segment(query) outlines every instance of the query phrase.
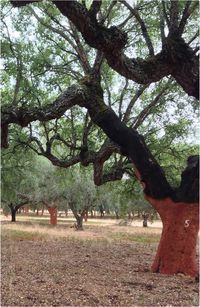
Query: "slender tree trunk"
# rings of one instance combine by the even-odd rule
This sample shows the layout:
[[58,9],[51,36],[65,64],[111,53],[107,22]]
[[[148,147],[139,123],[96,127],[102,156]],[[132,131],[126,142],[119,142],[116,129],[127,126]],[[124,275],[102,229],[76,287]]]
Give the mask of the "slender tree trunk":
[[163,229],[161,237],[156,256],[151,268],[153,272],[158,272],[166,274],[171,274],[182,273],[187,275],[194,276],[198,273],[198,268],[196,256],[196,245],[198,236],[199,224],[199,207],[197,203],[190,204],[186,203],[175,203],[169,198],[162,200],[156,200],[149,197],[146,197],[149,201],[158,211],[161,217],[163,224]]
[[120,217],[118,211],[115,211],[116,219],[119,219]]
[[86,223],[88,219],[88,211],[86,211],[84,215],[84,219]]
[[44,212],[44,204],[42,207],[41,216],[43,216]]
[[110,208],[106,209],[106,214],[109,215],[110,215],[110,210],[108,209]]
[[11,208],[11,222],[16,222],[16,214],[17,210],[15,208]]
[[149,214],[148,213],[144,213],[142,214],[143,220],[143,227],[148,227],[148,222]]

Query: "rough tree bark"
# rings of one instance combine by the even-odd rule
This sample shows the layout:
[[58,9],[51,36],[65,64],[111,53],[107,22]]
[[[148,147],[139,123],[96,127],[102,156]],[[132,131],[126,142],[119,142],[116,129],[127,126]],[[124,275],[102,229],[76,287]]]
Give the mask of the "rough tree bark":
[[[199,174],[199,156],[192,156],[188,158],[187,166],[182,175],[180,186],[175,189],[168,182],[162,169],[153,156],[147,147],[143,138],[138,132],[125,126],[111,109],[104,104],[102,91],[94,83],[90,83],[87,88],[88,92],[86,106],[89,111],[91,119],[117,144],[121,147],[121,151],[133,162],[137,177],[144,189],[144,193],[147,199],[150,203],[160,214],[163,222],[163,232],[155,261],[152,267],[152,271],[170,274],[179,273],[179,272],[193,276],[197,274],[196,253],[196,245],[199,226],[198,212],[199,204],[199,186],[198,182]],[[97,87],[95,92],[93,86]],[[98,97],[94,95],[98,92]]]
[[155,259],[151,269],[154,272],[169,274],[183,273],[188,275],[195,276],[198,272],[198,268],[196,258],[196,244],[198,236],[199,224],[199,208],[198,203],[186,203],[184,202],[176,203],[169,198],[161,200],[152,199],[151,197],[145,197],[159,213],[163,223],[163,229],[159,245]]

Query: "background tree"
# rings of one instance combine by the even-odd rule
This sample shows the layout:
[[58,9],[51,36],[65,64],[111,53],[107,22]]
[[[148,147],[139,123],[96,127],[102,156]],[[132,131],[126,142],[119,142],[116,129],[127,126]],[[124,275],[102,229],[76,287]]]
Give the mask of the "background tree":
[[83,171],[82,169],[78,169],[74,167],[72,169],[67,171],[67,175],[65,170],[59,172],[62,177],[61,181],[62,183],[62,193],[65,200],[68,206],[71,210],[76,220],[75,228],[78,230],[83,230],[83,221],[84,217],[87,220],[88,211],[95,207],[96,203],[96,189],[92,180],[91,175],[88,171]]
[[36,160],[35,157],[31,151],[25,151],[20,148],[16,148],[12,151],[11,147],[10,149],[3,153],[1,161],[2,165],[1,190],[1,196],[3,211],[7,213],[10,209],[11,213],[11,221],[14,222],[16,221],[16,214],[19,209],[25,205],[29,204],[31,197],[31,193],[36,187],[36,181],[34,176],[34,172]]

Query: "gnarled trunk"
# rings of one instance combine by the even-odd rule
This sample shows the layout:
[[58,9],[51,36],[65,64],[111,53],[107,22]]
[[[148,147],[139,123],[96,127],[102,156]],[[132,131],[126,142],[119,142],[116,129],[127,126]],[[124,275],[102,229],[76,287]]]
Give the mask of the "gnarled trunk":
[[148,197],[145,198],[156,208],[160,215],[163,223],[163,229],[160,241],[155,259],[151,268],[153,272],[158,272],[166,274],[171,274],[182,273],[187,275],[194,276],[198,273],[198,269],[196,253],[196,245],[198,236],[199,224],[199,208],[198,203],[189,204],[184,202],[176,203],[169,198],[158,200]]

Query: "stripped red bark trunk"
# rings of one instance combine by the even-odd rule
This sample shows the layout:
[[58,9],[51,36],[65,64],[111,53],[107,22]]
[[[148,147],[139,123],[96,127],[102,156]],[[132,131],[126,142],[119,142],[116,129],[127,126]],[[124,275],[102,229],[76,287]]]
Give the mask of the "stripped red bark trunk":
[[57,225],[57,208],[55,207],[48,207],[48,210],[50,214],[50,221],[51,225]]
[[173,274],[182,273],[186,275],[194,276],[198,273],[198,269],[196,253],[196,245],[198,236],[199,224],[199,208],[198,203],[189,204],[187,203],[175,203],[169,198],[158,200],[149,197],[145,197],[159,213],[163,223],[163,229],[160,241],[155,259],[151,268],[153,272],[158,272],[166,274]]

